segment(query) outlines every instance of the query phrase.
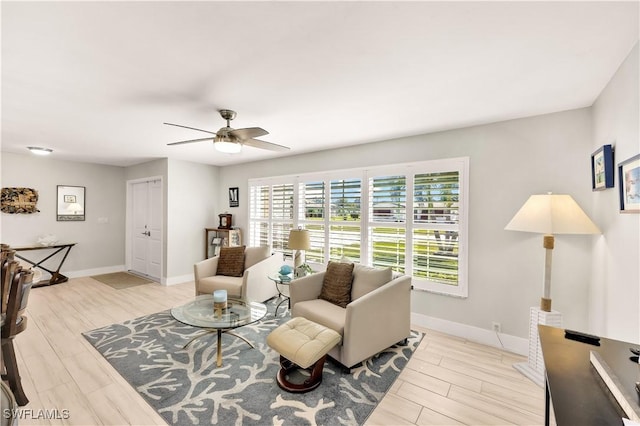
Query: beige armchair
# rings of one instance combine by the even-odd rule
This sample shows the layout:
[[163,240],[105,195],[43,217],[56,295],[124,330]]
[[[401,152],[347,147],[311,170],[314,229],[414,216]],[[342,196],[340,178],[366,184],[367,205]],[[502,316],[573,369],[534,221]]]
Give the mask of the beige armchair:
[[249,300],[262,302],[278,295],[277,289],[272,281],[268,279],[268,275],[278,271],[282,263],[282,254],[270,254],[269,247],[245,247],[245,262],[243,275],[239,277],[216,275],[219,259],[219,255],[194,264],[195,291],[196,295],[213,293],[214,290],[225,289],[230,297],[243,298]]
[[389,269],[387,279],[374,278],[375,270],[365,266],[355,265],[353,273],[354,277],[351,294],[352,301],[344,308],[319,298],[323,283],[325,272],[314,274],[292,281],[290,287],[292,317],[300,316],[334,330],[342,336],[342,341],[329,352],[329,356],[349,368],[389,347],[406,339],[410,334],[410,306],[411,280],[409,276],[392,277]]

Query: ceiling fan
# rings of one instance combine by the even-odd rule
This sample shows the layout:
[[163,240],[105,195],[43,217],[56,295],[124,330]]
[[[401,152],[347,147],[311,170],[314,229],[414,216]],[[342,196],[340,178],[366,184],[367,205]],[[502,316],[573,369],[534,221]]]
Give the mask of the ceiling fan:
[[236,117],[236,112],[228,109],[222,109],[218,111],[224,120],[226,120],[226,126],[221,128],[216,132],[170,123],[163,123],[166,125],[180,127],[199,131],[215,135],[211,137],[188,140],[170,143],[167,145],[177,145],[212,140],[217,151],[228,153],[239,153],[243,145],[275,151],[286,151],[291,148],[284,146],[256,139],[256,137],[267,135],[267,131],[259,127],[255,127],[239,129],[232,129],[229,122]]

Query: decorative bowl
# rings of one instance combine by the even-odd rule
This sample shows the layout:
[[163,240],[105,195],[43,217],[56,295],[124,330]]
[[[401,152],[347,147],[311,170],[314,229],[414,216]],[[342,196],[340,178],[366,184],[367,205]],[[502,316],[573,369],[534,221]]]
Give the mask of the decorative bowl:
[[52,234],[47,234],[49,235],[42,236],[37,239],[38,244],[42,246],[49,246],[54,245],[58,242],[57,236],[56,236]]
[[284,265],[280,268],[279,273],[281,276],[290,274],[293,272],[293,268],[291,266],[287,265]]

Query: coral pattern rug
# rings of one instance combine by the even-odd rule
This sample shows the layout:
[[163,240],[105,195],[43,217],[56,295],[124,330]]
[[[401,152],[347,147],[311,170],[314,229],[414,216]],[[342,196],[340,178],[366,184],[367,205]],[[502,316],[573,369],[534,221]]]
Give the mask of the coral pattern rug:
[[196,339],[188,347],[182,348],[191,338],[204,333],[202,329],[185,325],[175,320],[168,310],[83,333],[85,337],[170,425],[263,425],[267,424],[290,425],[316,424],[321,425],[356,425],[363,424],[405,366],[423,337],[421,333],[413,331],[406,346],[395,346],[371,358],[348,374],[331,360],[325,366],[322,384],[315,390],[305,394],[292,394],[279,389],[275,379],[279,366],[279,354],[266,345],[266,337],[273,329],[290,318],[288,311],[282,312],[275,318],[273,314],[275,303],[269,303],[269,312],[263,320],[233,331],[254,343],[254,350],[242,340],[226,334],[222,335],[223,361],[222,367],[216,368],[216,334],[212,333]]

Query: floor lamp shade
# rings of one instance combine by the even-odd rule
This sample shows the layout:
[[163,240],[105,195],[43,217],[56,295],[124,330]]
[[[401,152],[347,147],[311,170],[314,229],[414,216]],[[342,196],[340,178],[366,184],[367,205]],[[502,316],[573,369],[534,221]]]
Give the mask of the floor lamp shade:
[[539,233],[547,235],[562,234],[599,234],[600,230],[583,211],[570,195],[556,194],[545,194],[543,195],[532,195],[515,215],[504,229],[508,230]]
[[294,267],[297,268],[303,263],[301,250],[309,250],[310,246],[310,240],[309,231],[304,229],[298,229],[296,230],[291,230],[289,235],[288,244],[288,248],[295,250],[294,261]]
[[541,309],[547,312],[551,310],[550,286],[552,257],[552,251],[554,247],[554,234],[597,234],[601,232],[569,194],[550,194],[532,195],[525,203],[506,226],[505,230],[539,233],[543,235],[543,246],[546,250],[543,289],[543,296],[541,300]]

